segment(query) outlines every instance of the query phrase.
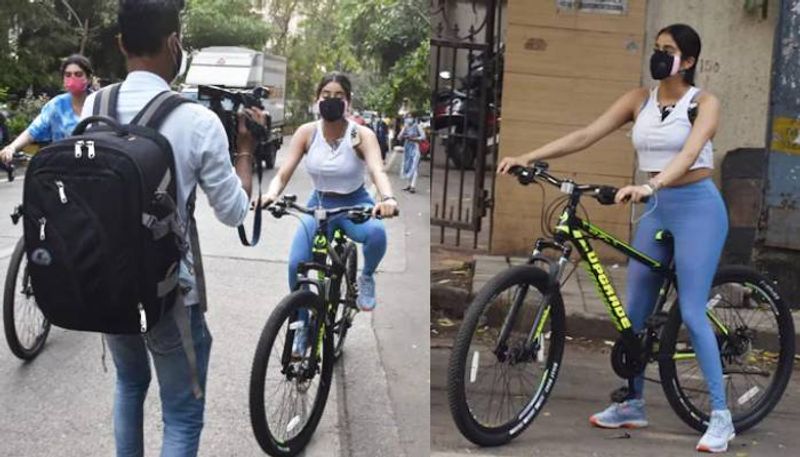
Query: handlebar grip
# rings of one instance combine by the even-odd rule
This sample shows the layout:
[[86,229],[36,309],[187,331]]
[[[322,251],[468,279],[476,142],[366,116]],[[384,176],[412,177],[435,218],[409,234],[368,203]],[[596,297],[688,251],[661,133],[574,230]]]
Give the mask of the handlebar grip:
[[614,187],[610,186],[602,186],[598,188],[596,198],[601,205],[611,205],[615,204],[615,199],[618,189]]
[[516,176],[521,185],[527,185],[535,181],[535,173],[533,169],[526,167],[516,165],[509,168],[509,173]]

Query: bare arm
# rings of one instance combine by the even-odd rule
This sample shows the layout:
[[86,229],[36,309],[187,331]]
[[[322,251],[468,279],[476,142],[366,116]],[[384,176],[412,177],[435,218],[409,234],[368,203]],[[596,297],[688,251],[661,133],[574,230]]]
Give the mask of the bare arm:
[[309,137],[314,128],[314,124],[305,124],[299,128],[292,137],[288,147],[286,160],[283,163],[270,183],[266,194],[261,202],[261,206],[266,206],[275,201],[285,188],[303,157]]
[[13,141],[0,152],[0,160],[7,163],[10,162],[15,152],[22,149],[26,146],[34,142],[33,138],[26,129]]
[[[360,125],[358,129],[361,139],[361,144],[357,147],[365,162],[371,178],[382,198],[390,197],[394,197],[390,181],[383,169],[383,163],[377,138],[371,130]],[[380,213],[382,217],[392,217],[397,207],[397,200],[390,199],[386,201],[379,201],[376,205],[374,214]]]
[[508,157],[502,160],[498,168],[498,173],[507,173],[510,168],[515,165],[526,165],[536,161],[560,157],[585,149],[617,129],[634,119],[634,114],[647,95],[647,88],[638,88],[625,94],[617,100],[599,117],[589,125],[566,135],[543,146],[527,153],[516,157]]

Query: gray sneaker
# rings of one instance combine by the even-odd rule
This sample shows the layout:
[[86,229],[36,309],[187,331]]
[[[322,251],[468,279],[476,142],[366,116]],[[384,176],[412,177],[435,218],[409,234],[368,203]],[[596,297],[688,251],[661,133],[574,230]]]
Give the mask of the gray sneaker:
[[357,303],[356,303],[360,310],[365,311],[371,311],[376,307],[375,290],[375,281],[373,276],[369,276],[360,275],[357,280],[358,292]]
[[589,420],[592,425],[602,428],[640,428],[647,427],[648,423],[645,413],[644,406],[644,400],[640,399],[634,399],[619,403],[614,403],[604,410],[591,416]]
[[716,410],[712,411],[707,430],[696,446],[696,450],[701,452],[720,453],[727,452],[728,444],[735,436],[735,431],[730,412],[727,410]]

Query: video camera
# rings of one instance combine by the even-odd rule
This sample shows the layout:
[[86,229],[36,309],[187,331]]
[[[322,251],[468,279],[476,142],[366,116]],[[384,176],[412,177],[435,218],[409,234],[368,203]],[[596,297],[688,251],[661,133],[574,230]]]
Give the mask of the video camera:
[[[265,110],[262,100],[269,97],[269,89],[264,87],[258,87],[242,89],[235,89],[201,84],[198,88],[198,101],[208,101],[210,108],[220,119],[225,129],[228,139],[232,162],[237,149],[236,138],[238,130],[238,112],[242,109],[256,107]],[[266,125],[260,124],[250,119],[246,119],[246,127],[253,135],[256,142],[256,150],[252,152],[257,165],[265,163],[267,168],[272,168],[279,143],[271,139],[271,118],[266,112]]]

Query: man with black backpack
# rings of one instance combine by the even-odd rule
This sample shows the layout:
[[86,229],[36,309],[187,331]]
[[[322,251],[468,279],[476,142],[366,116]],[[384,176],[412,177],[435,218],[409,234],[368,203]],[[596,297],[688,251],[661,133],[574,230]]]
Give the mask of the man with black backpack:
[[[151,203],[149,193],[144,199],[141,224],[152,239],[167,244],[158,254],[177,245],[180,252],[180,267],[167,267],[166,272],[175,276],[157,282],[156,292],[162,301],[174,298],[176,304],[150,310],[145,296],[139,304],[140,334],[130,334],[127,327],[105,334],[117,371],[114,416],[115,439],[118,456],[143,456],[143,405],[151,378],[149,358],[153,360],[159,384],[164,426],[162,456],[197,456],[204,415],[204,394],[211,340],[203,314],[206,308],[203,273],[193,209],[196,186],[200,184],[219,221],[231,226],[240,225],[248,212],[252,172],[253,137],[243,126],[238,133],[235,174],[231,166],[226,134],[219,119],[204,107],[179,98],[168,86],[180,72],[185,58],[180,41],[180,12],[183,7],[183,0],[121,0],[118,11],[120,48],[127,60],[128,76],[121,85],[112,86],[90,96],[82,109],[84,122],[100,127],[87,129],[86,136],[95,132],[95,140],[78,140],[75,146],[76,162],[91,160],[84,155],[112,158],[119,137],[132,145],[149,136],[147,128],[155,129],[169,143],[154,141],[157,146],[169,148],[174,159],[174,171],[152,181],[158,185]],[[92,122],[94,115],[106,115],[118,121],[119,134],[103,134],[103,122]],[[145,188],[151,179],[137,154],[128,154],[137,160]],[[246,115],[263,124],[263,112],[249,109]],[[64,201],[72,198],[66,183],[57,187]],[[170,205],[169,192],[175,192],[174,204]],[[71,185],[78,192],[80,185]]]

